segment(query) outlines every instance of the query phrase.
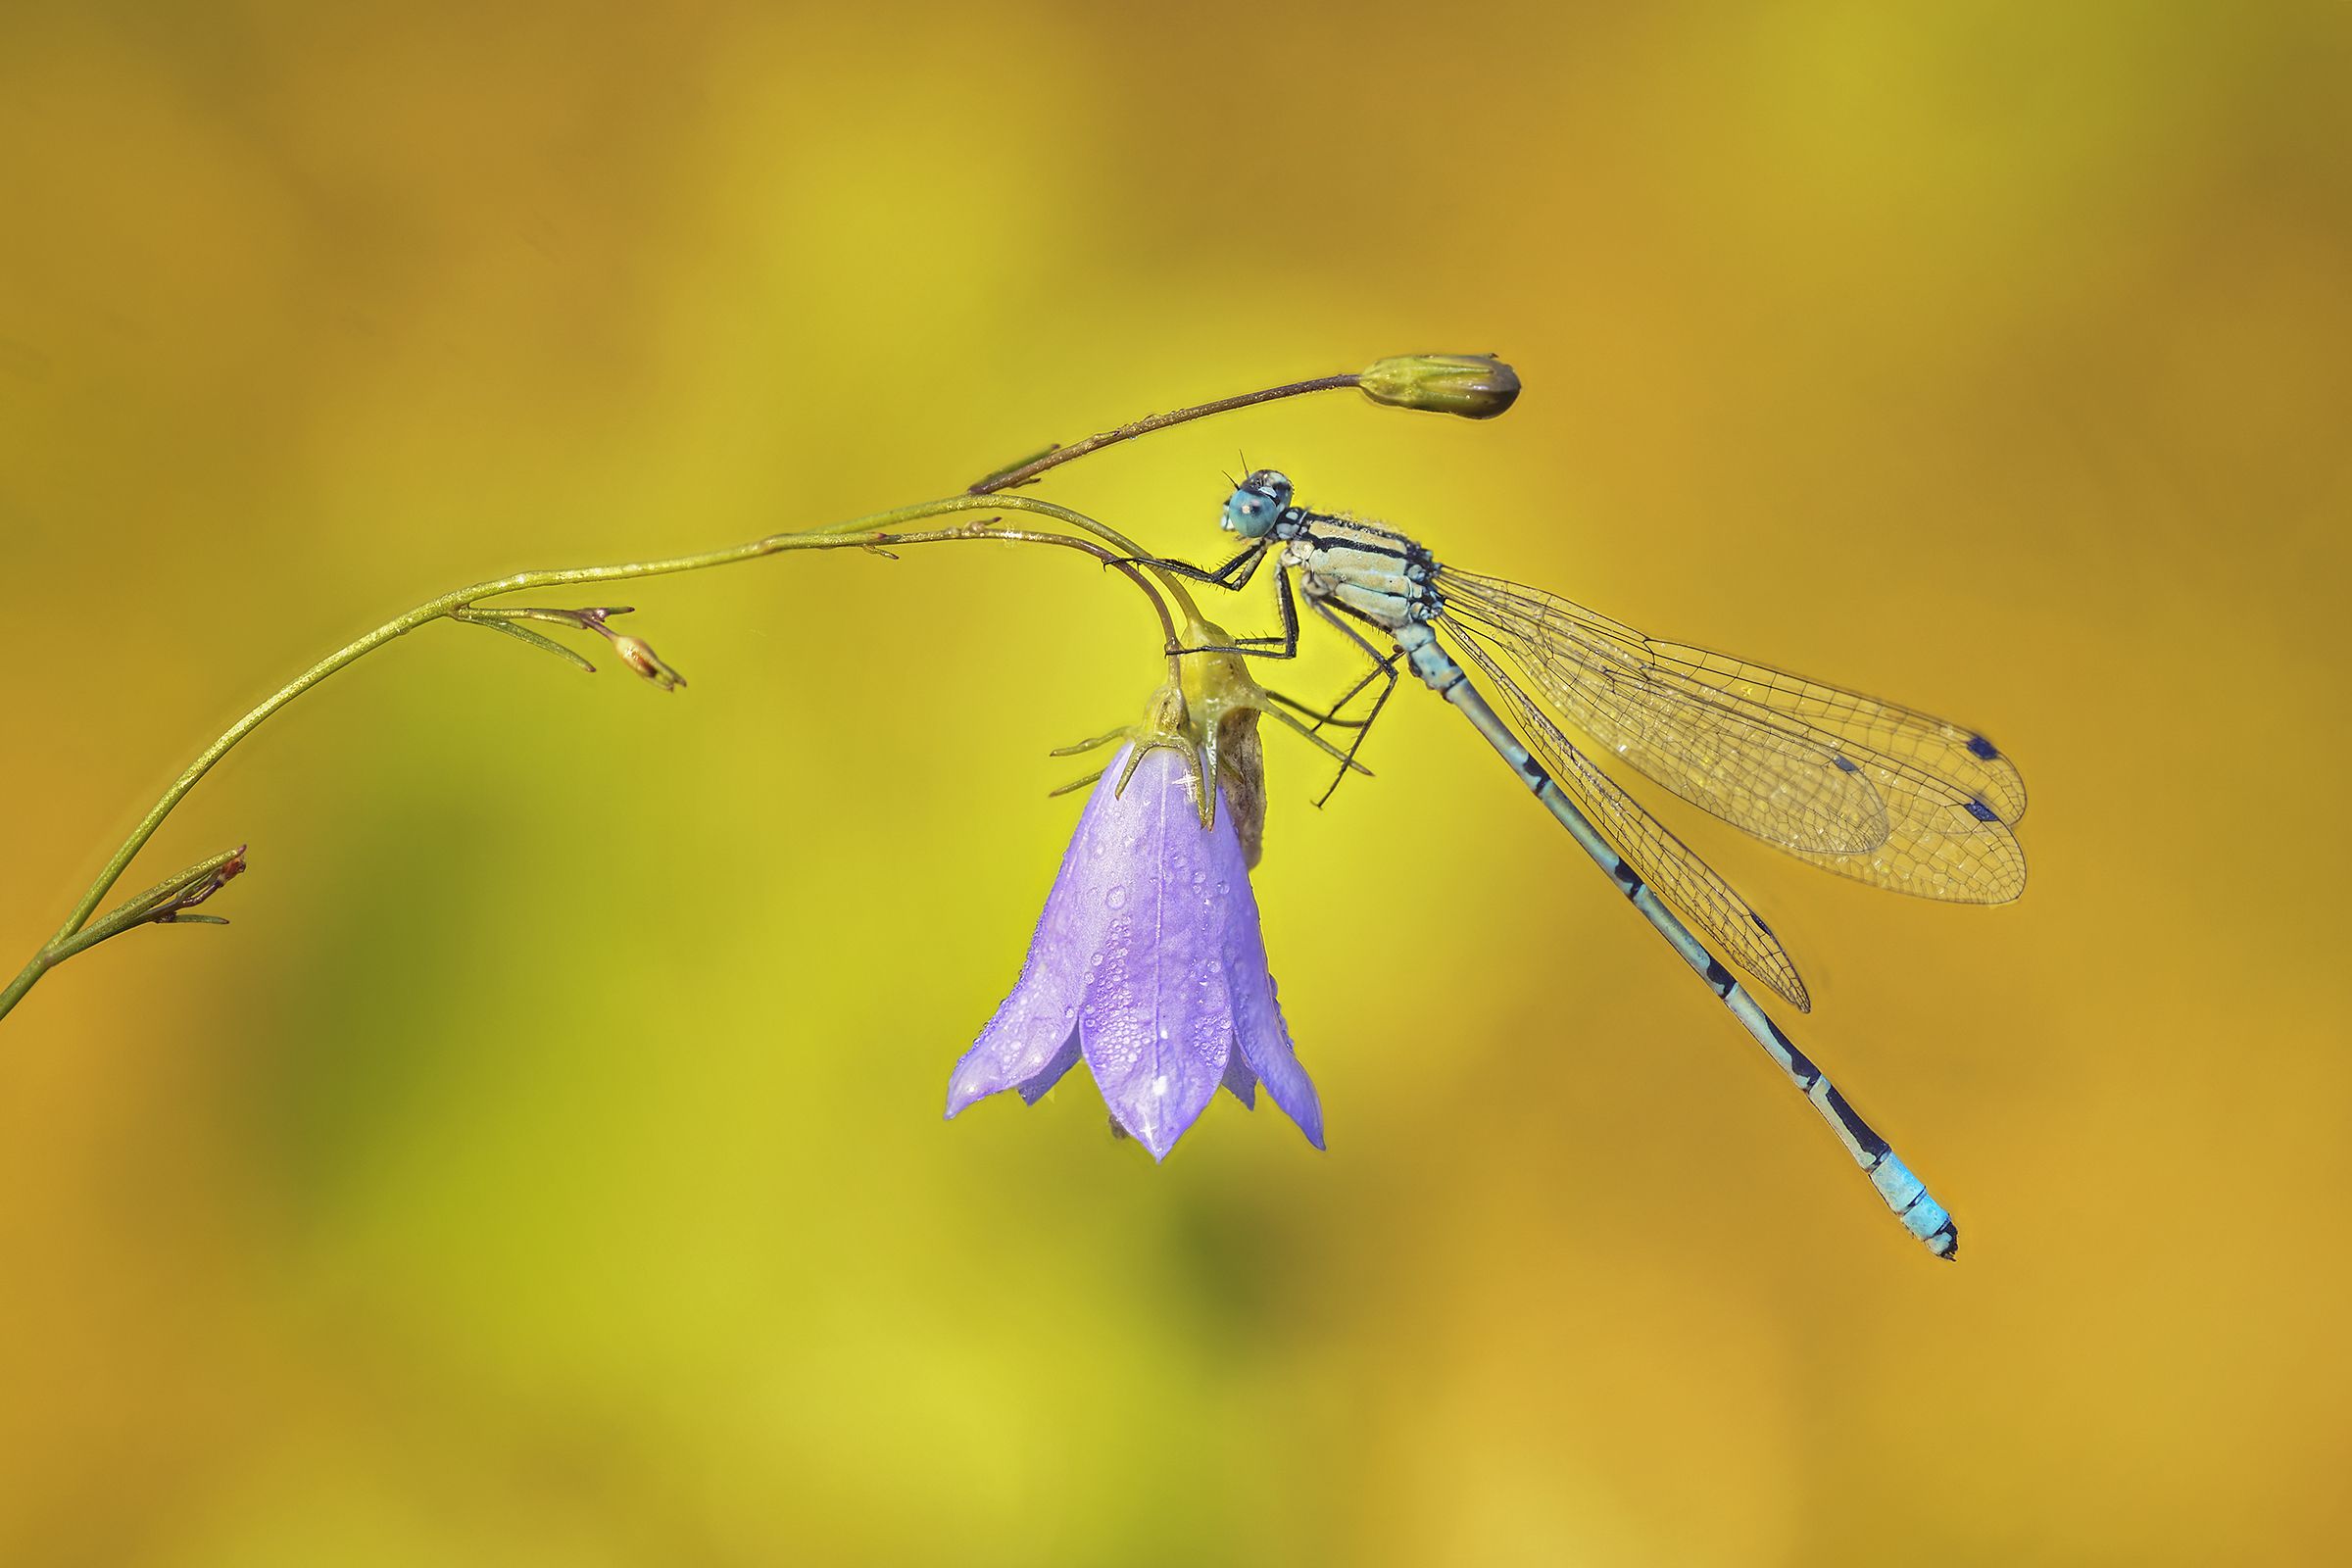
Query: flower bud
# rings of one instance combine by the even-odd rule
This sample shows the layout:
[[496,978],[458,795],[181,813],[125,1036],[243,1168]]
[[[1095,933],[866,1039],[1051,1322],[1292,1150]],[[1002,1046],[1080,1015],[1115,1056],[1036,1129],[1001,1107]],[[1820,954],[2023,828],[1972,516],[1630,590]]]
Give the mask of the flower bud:
[[1372,401],[1396,407],[1450,414],[1473,419],[1494,418],[1508,410],[1519,395],[1520,382],[1513,368],[1494,356],[1417,355],[1382,359],[1360,374],[1358,386]]
[[645,641],[630,635],[607,632],[616,654],[638,674],[663,691],[670,691],[684,687],[687,683],[677,671],[662,661]]

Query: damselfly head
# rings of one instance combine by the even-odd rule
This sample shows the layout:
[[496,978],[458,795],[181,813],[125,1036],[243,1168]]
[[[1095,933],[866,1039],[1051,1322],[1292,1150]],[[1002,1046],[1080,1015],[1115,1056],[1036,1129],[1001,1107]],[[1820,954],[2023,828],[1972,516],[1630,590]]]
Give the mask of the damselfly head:
[[1220,526],[1226,531],[1236,533],[1245,538],[1260,538],[1268,533],[1291,504],[1292,486],[1287,477],[1278,471],[1261,469],[1251,472],[1227,500]]

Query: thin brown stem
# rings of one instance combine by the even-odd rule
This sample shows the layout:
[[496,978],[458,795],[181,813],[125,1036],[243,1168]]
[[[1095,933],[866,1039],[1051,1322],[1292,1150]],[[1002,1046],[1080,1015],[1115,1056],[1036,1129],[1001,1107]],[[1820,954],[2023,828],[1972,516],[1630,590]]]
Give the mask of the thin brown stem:
[[1029,484],[1050,469],[1108,446],[1183,422],[1250,406],[1314,392],[1355,387],[1362,376],[1354,372],[1306,380],[1230,397],[1173,412],[1149,416],[1067,445],[1059,445],[1013,466],[983,477],[969,487],[967,494],[986,495]]

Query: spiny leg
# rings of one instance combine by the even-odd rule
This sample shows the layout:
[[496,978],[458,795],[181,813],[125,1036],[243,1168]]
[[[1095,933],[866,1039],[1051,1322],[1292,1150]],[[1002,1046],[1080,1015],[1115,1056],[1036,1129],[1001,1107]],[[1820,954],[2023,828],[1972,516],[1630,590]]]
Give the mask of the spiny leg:
[[1293,588],[1287,570],[1276,573],[1277,606],[1284,629],[1279,637],[1244,637],[1225,645],[1212,645],[1184,651],[1200,653],[1227,653],[1239,656],[1291,661],[1297,657],[1299,627]]
[[1396,660],[1401,657],[1401,650],[1397,650],[1385,657],[1376,657],[1373,666],[1352,686],[1331,705],[1329,711],[1317,716],[1318,727],[1326,723],[1336,726],[1361,729],[1369,724],[1370,718],[1354,720],[1339,718],[1338,714],[1358,695],[1375,681],[1392,674]]
[[1263,711],[1298,734],[1327,756],[1340,763],[1343,772],[1350,770],[1370,776],[1370,770],[1362,764],[1354,761],[1338,747],[1293,714],[1277,707]]
[[1241,646],[1236,651],[1265,658],[1292,659],[1297,656],[1299,628],[1292,581],[1288,571],[1278,568],[1276,573],[1277,605],[1283,630],[1279,637],[1255,637],[1236,639]]
[[[1348,770],[1370,773],[1355,757],[1397,681],[1395,665],[1401,649],[1386,656],[1336,615],[1325,600],[1309,595],[1309,606],[1364,652],[1374,667],[1326,711],[1320,712],[1280,694],[1268,693],[1279,702],[1317,719],[1313,729],[1277,710],[1277,717],[1326,751],[1338,753],[1315,732],[1326,723],[1357,730],[1331,784],[1316,801],[1318,808],[1327,802]],[[1276,574],[1278,607],[1284,629],[1280,638],[1243,638],[1232,645],[1187,652],[1223,652],[1245,657],[1296,659],[1300,630],[1289,570],[1278,568]],[[1273,547],[1261,540],[1213,570],[1157,557],[1142,562],[1181,577],[1237,592],[1246,586]],[[1376,679],[1385,683],[1369,713],[1361,720],[1340,719],[1336,712]]]
[[1328,802],[1350,766],[1356,766],[1356,756],[1396,685],[1398,678],[1395,666],[1401,649],[1383,656],[1376,647],[1346,622],[1327,600],[1310,596],[1309,607],[1357,646],[1372,662],[1374,667],[1334,708],[1343,707],[1374,679],[1384,683],[1365,717],[1354,724],[1356,733],[1347,751],[1340,771],[1314,804],[1319,808]]
[[[1349,769],[1369,775],[1370,770],[1352,760],[1337,746],[1289,712],[1270,708],[1267,712],[1341,765],[1344,771]],[[1122,726],[1066,746],[1052,749],[1049,755],[1055,757],[1076,756],[1133,738],[1132,728]],[[1366,722],[1339,719],[1330,714],[1320,714],[1280,694],[1268,691],[1267,696],[1317,717],[1319,722],[1332,722],[1345,727]],[[1092,785],[1102,778],[1105,769],[1099,770],[1050,791],[1049,797],[1064,795]]]
[[[1296,603],[1288,571],[1276,569],[1277,606],[1284,631],[1278,637],[1242,637],[1231,644],[1184,650],[1189,653],[1227,653],[1239,656],[1287,660],[1296,658],[1299,630]],[[1183,578],[1238,593],[1247,587],[1265,559],[1274,552],[1269,542],[1260,540],[1213,570],[1163,558],[1135,558],[1135,564],[1157,568]]]
[[1338,711],[1375,676],[1369,675],[1328,709],[1319,709],[1270,688],[1262,688],[1267,696],[1296,713],[1314,720],[1313,728],[1317,730],[1326,725],[1347,728],[1361,728],[1366,720],[1342,718]]
[[1168,558],[1141,557],[1128,558],[1133,564],[1154,566],[1190,580],[1208,584],[1236,592],[1247,585],[1270,547],[1263,541],[1255,541],[1217,568],[1207,569]]

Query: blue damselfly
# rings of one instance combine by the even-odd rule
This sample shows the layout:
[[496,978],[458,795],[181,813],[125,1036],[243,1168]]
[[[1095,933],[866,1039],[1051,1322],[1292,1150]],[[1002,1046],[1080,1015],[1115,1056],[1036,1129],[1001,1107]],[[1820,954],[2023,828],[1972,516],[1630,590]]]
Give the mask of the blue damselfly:
[[[1269,559],[1276,564],[1282,636],[1244,640],[1244,651],[1277,659],[1296,655],[1299,629],[1295,594],[1370,657],[1373,668],[1333,710],[1378,684],[1349,759],[1406,667],[1462,712],[1596,863],[1717,996],[1827,1121],[1903,1224],[1940,1257],[1954,1255],[1957,1233],[1949,1214],[1694,933],[1803,1012],[1811,999],[1782,943],[1740,895],[1568,740],[1548,709],[1666,790],[1796,858],[1882,888],[1951,902],[1992,904],[2017,898],[2025,883],[2025,859],[2011,829],[2027,804],[2018,769],[1980,732],[1895,705],[1711,651],[1654,639],[1548,593],[1445,565],[1410,537],[1367,521],[1299,507],[1284,474],[1258,469],[1230,494],[1221,524],[1248,544],[1215,570],[1162,562],[1185,575],[1238,592]],[[1500,695],[1508,720],[1482,696],[1456,655]],[[1384,653],[1357,626],[1392,643]]]

